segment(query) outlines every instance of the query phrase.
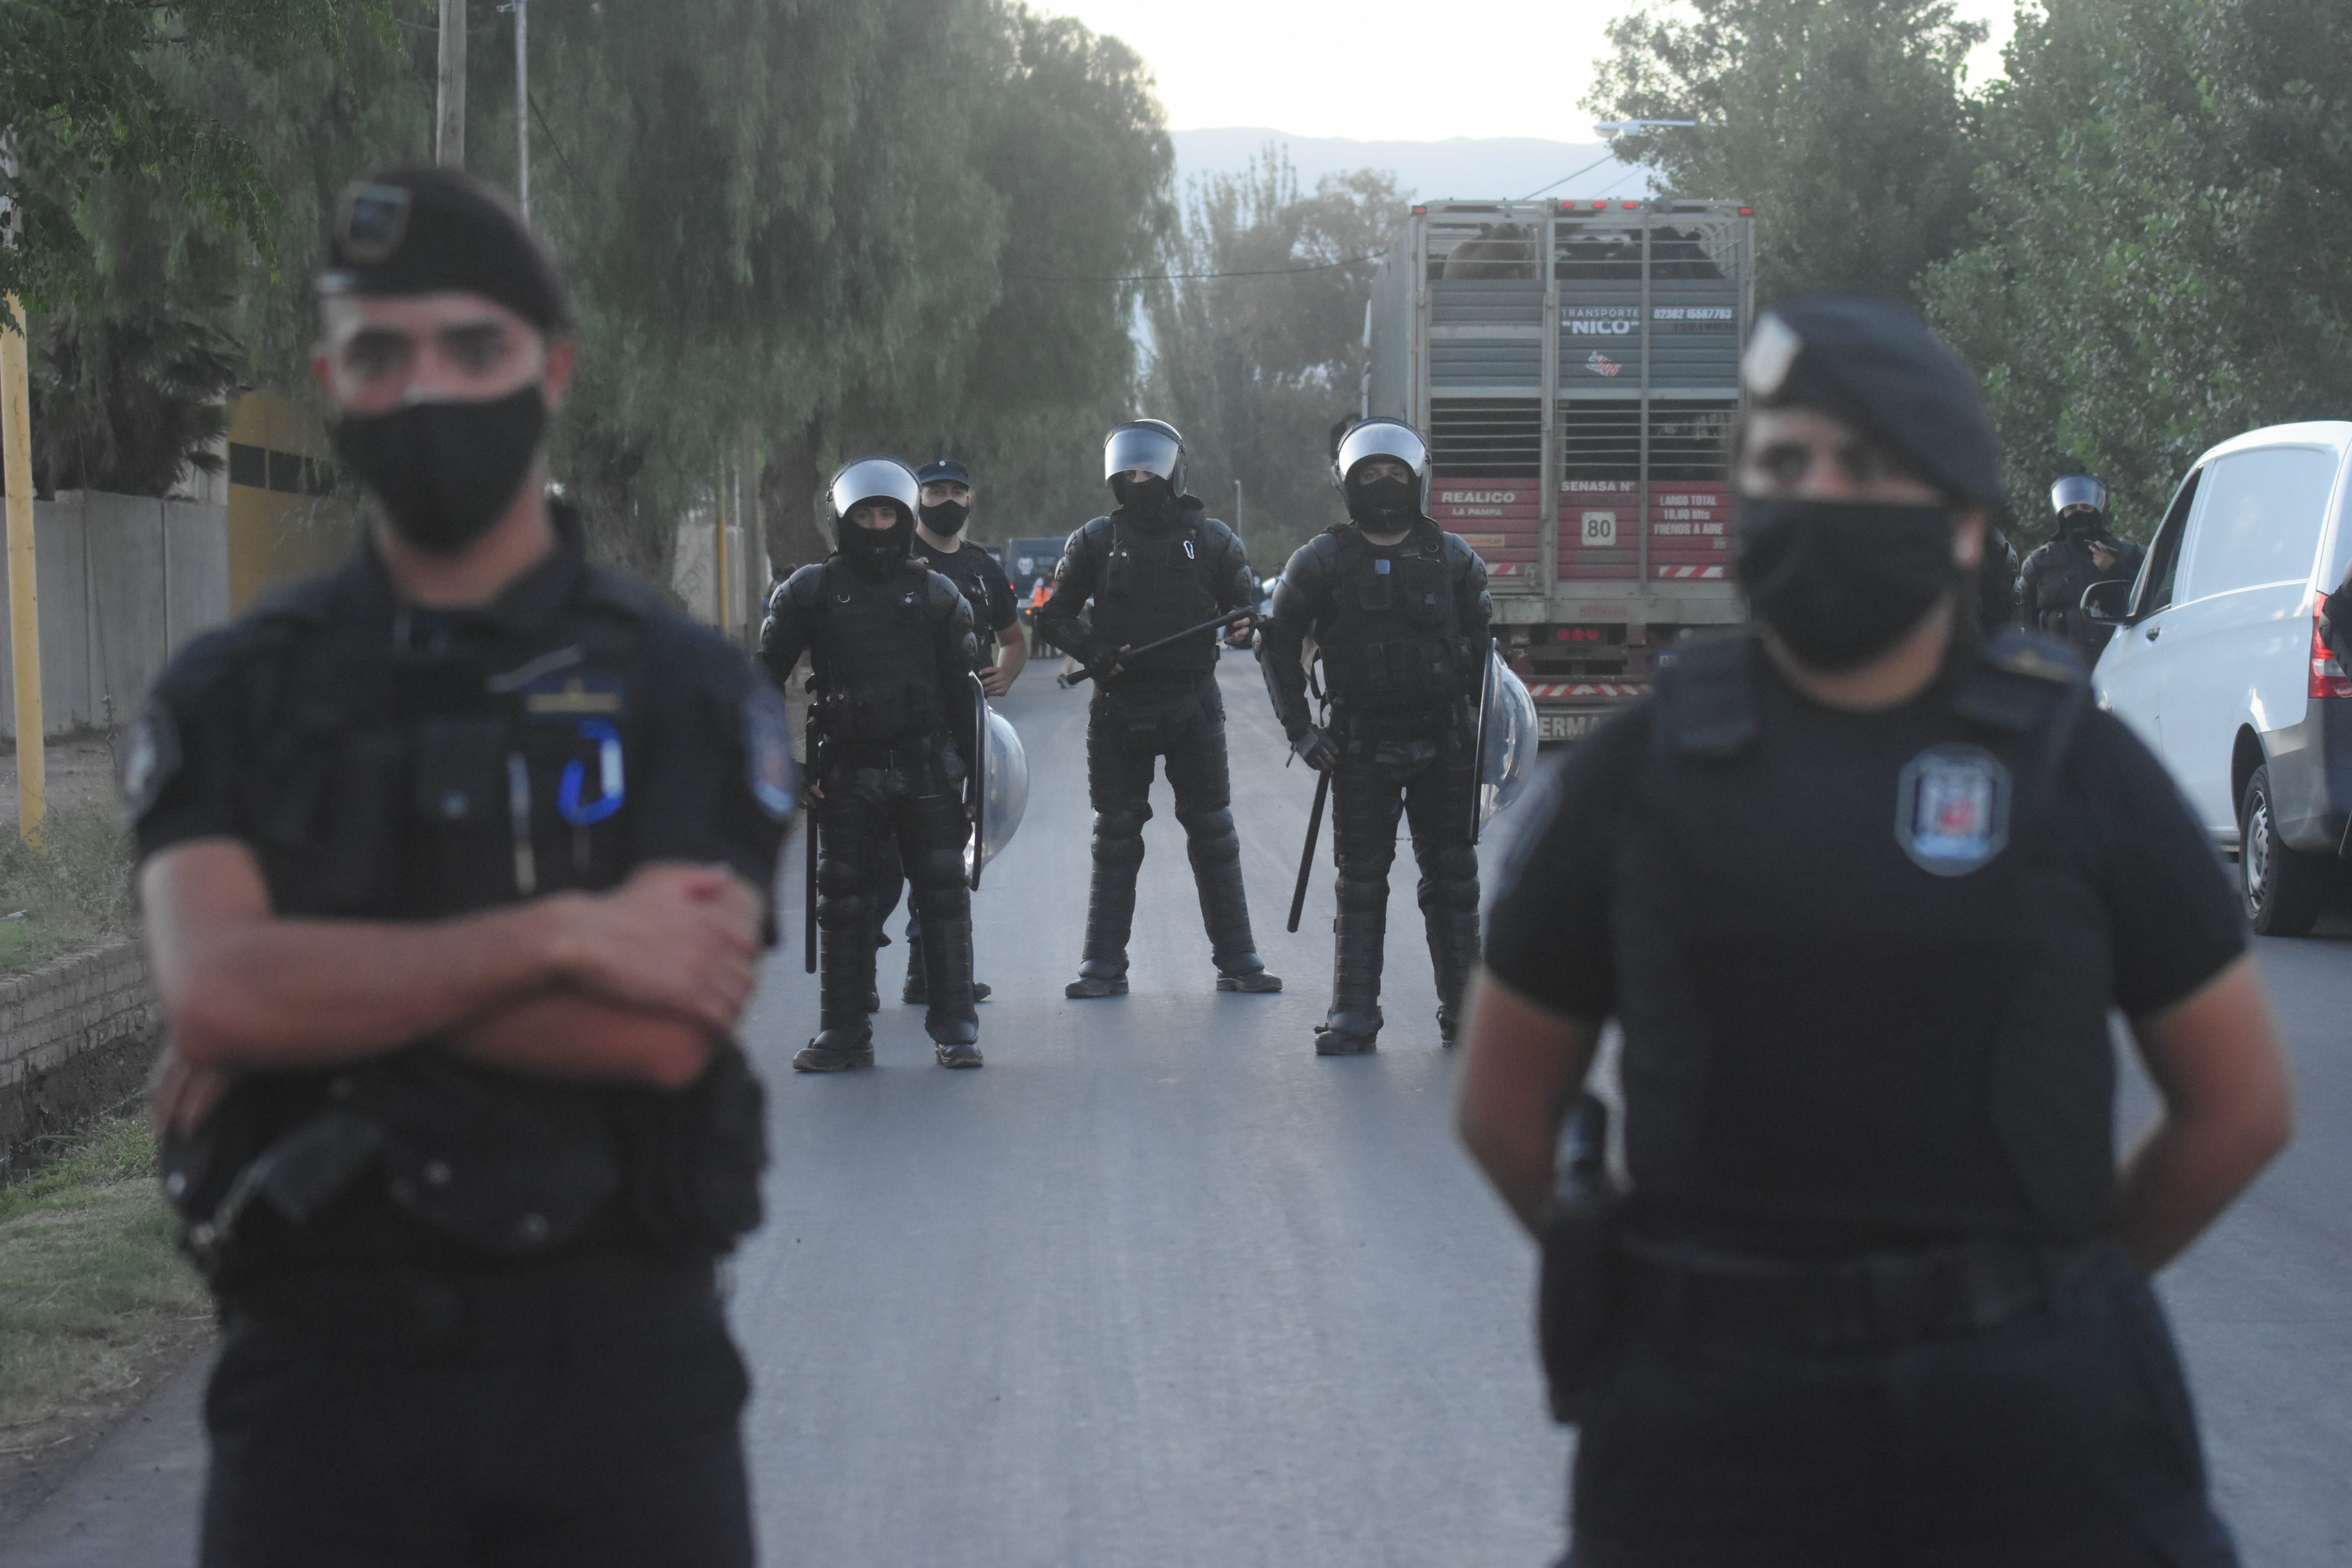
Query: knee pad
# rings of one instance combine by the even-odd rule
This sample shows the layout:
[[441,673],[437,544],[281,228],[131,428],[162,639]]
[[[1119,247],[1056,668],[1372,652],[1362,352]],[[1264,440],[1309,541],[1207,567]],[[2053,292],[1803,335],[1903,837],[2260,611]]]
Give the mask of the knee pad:
[[914,892],[914,901],[919,909],[925,908],[924,899],[943,888],[967,888],[962,846],[943,846],[922,852],[909,868],[913,875],[909,878]]
[[914,889],[912,900],[916,912],[929,930],[932,925],[970,919],[971,899],[969,887],[962,878],[959,861],[957,877],[949,884],[919,887]]
[[1096,860],[1108,864],[1139,864],[1143,856],[1142,826],[1149,815],[1148,807],[1141,811],[1124,811],[1097,814],[1094,823],[1092,847]]
[[876,916],[876,903],[864,888],[858,887],[838,891],[826,891],[821,877],[817,915],[818,925],[829,931],[847,931],[870,930]]
[[1418,900],[1424,910],[1475,910],[1479,903],[1478,868],[1475,849],[1466,844],[1449,847],[1432,855],[1423,866]]

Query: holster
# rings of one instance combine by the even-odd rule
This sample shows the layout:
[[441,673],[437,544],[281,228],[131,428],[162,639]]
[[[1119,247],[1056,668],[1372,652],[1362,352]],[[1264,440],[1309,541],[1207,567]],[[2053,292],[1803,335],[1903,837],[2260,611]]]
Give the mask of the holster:
[[1559,1181],[1539,1228],[1540,1259],[1538,1311],[1538,1339],[1554,1419],[1565,1424],[1575,1424],[1587,1416],[1609,1366],[1622,1328],[1626,1293],[1626,1267],[1614,1234],[1622,1199],[1605,1168],[1607,1109],[1589,1094],[1573,1103],[1562,1141]]

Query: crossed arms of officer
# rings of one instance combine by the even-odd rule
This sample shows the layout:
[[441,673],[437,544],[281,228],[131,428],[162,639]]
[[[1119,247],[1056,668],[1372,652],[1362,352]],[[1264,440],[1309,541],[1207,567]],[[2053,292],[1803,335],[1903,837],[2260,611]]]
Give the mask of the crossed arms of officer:
[[527,1074],[639,1080],[671,1089],[689,1083],[703,1070],[713,1037],[731,1027],[755,982],[762,898],[724,866],[650,864],[606,894],[559,893],[484,913],[419,922],[280,918],[273,911],[258,862],[242,841],[211,837],[168,847],[151,858],[139,878],[153,980],[173,1033],[158,1102],[158,1118],[187,1125],[201,1118],[233,1069],[320,1067],[376,1056],[432,1036],[446,1049],[482,1064]]

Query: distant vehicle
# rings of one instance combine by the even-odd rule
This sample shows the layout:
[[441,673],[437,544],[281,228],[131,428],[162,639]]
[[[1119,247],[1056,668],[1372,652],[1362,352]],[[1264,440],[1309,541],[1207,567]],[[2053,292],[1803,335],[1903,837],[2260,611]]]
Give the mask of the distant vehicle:
[[2094,669],[2096,696],[2161,755],[2217,846],[2239,849],[2240,879],[2251,923],[2263,934],[2305,935],[2315,922],[2331,862],[2342,855],[2352,814],[2352,680],[2320,639],[2319,612],[2352,562],[2352,527],[2347,526],[2347,458],[2352,455],[2352,421],[2276,426],[2239,436],[2204,453],[2177,489],[2136,582],[2094,584],[2082,602],[2094,619],[2118,626]]
[[1049,585],[1060,560],[1066,536],[1013,538],[1005,542],[999,554],[1000,563],[1007,570],[1016,598],[1026,604],[1040,580]]
[[1647,691],[1659,654],[1689,631],[1745,619],[1729,569],[1727,439],[1738,408],[1738,361],[1753,313],[1753,209],[1734,201],[1640,201],[1438,202],[1414,206],[1403,233],[1376,271],[1367,312],[1361,413],[1405,417],[1426,434],[1433,448],[1432,515],[1465,537],[1489,563],[1498,638],[1514,668],[1525,670],[1544,741],[1570,740]]

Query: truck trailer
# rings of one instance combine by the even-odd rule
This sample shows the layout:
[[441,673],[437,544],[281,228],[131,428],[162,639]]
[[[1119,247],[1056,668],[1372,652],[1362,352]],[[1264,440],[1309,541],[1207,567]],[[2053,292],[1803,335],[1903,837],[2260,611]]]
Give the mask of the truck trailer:
[[1647,693],[1657,656],[1685,634],[1744,619],[1730,568],[1727,439],[1739,409],[1738,363],[1753,313],[1753,208],[1737,201],[1655,198],[1638,200],[1447,201],[1419,205],[1375,273],[1366,315],[1361,415],[1404,417],[1426,434],[1432,451],[1431,515],[1471,543],[1489,564],[1498,642],[1536,700],[1542,740],[1574,740],[1610,711]]

